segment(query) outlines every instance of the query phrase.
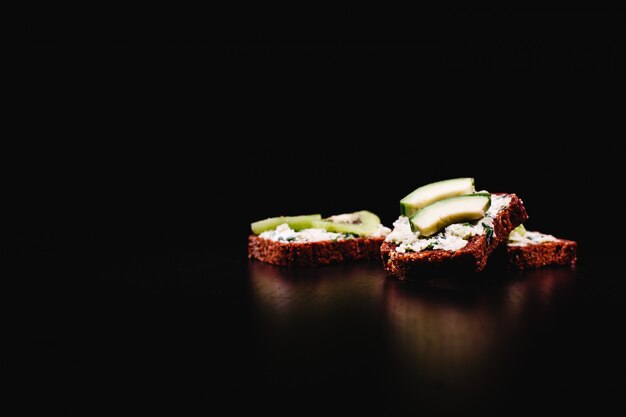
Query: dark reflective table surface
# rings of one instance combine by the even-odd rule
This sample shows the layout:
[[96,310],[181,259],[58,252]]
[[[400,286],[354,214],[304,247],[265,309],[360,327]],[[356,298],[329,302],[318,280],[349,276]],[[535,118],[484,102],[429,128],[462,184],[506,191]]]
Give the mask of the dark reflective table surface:
[[611,345],[615,330],[610,323],[614,318],[585,308],[596,308],[597,283],[587,278],[584,269],[552,268],[524,272],[490,271],[475,277],[459,277],[422,283],[402,282],[387,278],[379,265],[348,265],[295,271],[254,262],[248,267],[257,341],[265,365],[261,370],[271,383],[291,393],[298,384],[307,390],[323,387],[340,388],[340,392],[356,392],[358,398],[376,399],[370,406],[385,404],[382,411],[410,414],[419,410],[440,413],[499,412],[510,414],[530,412],[541,404],[548,410],[553,406],[562,411],[576,404],[602,408],[612,401],[598,403],[591,399],[600,385],[607,385],[603,394],[609,399],[616,388],[603,377],[604,366],[623,365],[620,352],[619,363],[615,363],[616,345]]
[[[27,331],[32,343],[29,348],[31,374],[47,384],[68,383],[65,396],[54,398],[70,405],[81,398],[88,404],[108,404],[121,392],[135,401],[139,387],[156,385],[166,392],[182,384],[193,388],[188,395],[198,396],[207,411],[226,404],[234,414],[270,409],[274,415],[334,415],[379,413],[383,415],[538,415],[581,411],[600,415],[622,407],[624,370],[623,309],[624,282],[611,260],[591,260],[575,269],[557,268],[523,272],[489,271],[477,277],[460,277],[432,282],[409,283],[389,279],[378,263],[330,266],[316,269],[285,269],[257,262],[212,258],[210,250],[176,250],[116,258],[99,264],[90,258],[76,281],[61,288],[45,275],[30,297],[37,309],[25,314],[32,319]],[[160,401],[169,397],[154,393],[137,401]],[[106,389],[91,389],[106,380]]]

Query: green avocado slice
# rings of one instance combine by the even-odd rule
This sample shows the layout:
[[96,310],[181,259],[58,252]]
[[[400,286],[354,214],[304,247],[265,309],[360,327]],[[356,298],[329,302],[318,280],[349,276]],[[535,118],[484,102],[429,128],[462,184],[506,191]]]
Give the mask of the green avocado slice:
[[451,224],[475,220],[484,217],[491,204],[491,195],[487,193],[480,193],[458,196],[438,201],[421,209],[410,217],[411,228],[415,231],[419,231],[422,236],[431,236]]
[[321,214],[314,214],[312,215],[288,216],[283,216],[271,218],[254,222],[251,225],[252,232],[257,235],[263,232],[274,229],[278,226],[285,223],[289,225],[289,227],[296,231],[313,227],[313,222],[321,219]]
[[435,202],[443,199],[465,194],[469,194],[475,192],[474,183],[474,178],[458,178],[431,183],[418,188],[405,197],[400,202],[400,209],[401,215],[410,216],[419,210]]
[[332,216],[323,220],[317,220],[313,222],[313,227],[318,228],[322,228],[330,232],[353,234],[361,236],[368,235],[375,231],[380,222],[379,217],[375,214],[364,210],[362,211]]

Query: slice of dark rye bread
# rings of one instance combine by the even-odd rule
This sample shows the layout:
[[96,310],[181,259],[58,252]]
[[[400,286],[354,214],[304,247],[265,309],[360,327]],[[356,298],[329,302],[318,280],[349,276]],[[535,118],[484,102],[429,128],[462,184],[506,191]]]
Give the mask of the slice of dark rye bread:
[[311,267],[323,265],[355,261],[380,260],[380,249],[385,237],[364,237],[333,241],[306,242],[302,243],[282,242],[267,239],[254,235],[250,235],[248,241],[248,257],[272,264],[282,266]]
[[400,279],[407,280],[429,278],[439,275],[474,272],[482,271],[485,267],[490,254],[501,242],[505,240],[513,229],[524,222],[528,217],[522,201],[516,194],[496,193],[502,195],[507,195],[512,197],[508,207],[500,211],[493,221],[494,234],[489,244],[485,235],[472,236],[465,247],[457,251],[434,250],[400,253],[394,249],[398,246],[392,242],[384,242],[381,248],[381,255],[384,267],[388,274]]
[[508,266],[519,269],[533,269],[548,266],[570,266],[576,264],[577,252],[577,242],[569,240],[559,239],[558,240],[536,244],[530,244],[522,246],[513,246],[507,245],[506,252]]

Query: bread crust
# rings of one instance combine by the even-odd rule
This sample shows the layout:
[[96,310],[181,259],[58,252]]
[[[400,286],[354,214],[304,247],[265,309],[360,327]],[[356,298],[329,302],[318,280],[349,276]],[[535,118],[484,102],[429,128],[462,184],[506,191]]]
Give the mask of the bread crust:
[[357,261],[378,260],[380,256],[380,248],[385,237],[364,237],[332,241],[308,242],[304,243],[282,242],[267,239],[251,234],[248,239],[248,258],[280,266],[313,267],[323,265]]
[[397,244],[390,242],[385,242],[381,248],[381,254],[383,266],[388,274],[402,280],[427,279],[435,276],[482,271],[485,267],[490,254],[501,242],[505,240],[513,229],[524,222],[528,217],[522,201],[516,194],[505,194],[512,197],[508,207],[500,212],[494,219],[493,223],[494,229],[494,236],[488,244],[486,235],[475,236],[470,239],[465,247],[457,251],[434,250],[400,253],[395,250]]
[[557,241],[547,242],[532,245],[518,246],[507,246],[507,259],[510,267],[518,269],[532,269],[550,266],[571,266],[575,264],[577,259],[577,242],[569,240],[559,239]]

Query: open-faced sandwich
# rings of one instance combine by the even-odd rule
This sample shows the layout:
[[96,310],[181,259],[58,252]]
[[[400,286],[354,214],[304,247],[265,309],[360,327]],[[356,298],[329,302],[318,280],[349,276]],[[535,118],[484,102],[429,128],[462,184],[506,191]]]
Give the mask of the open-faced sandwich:
[[417,279],[429,277],[433,274],[476,272],[483,270],[492,251],[507,238],[513,229],[524,222],[528,217],[522,201],[516,194],[476,192],[473,178],[458,178],[425,185],[417,189],[400,201],[401,216],[394,224],[394,229],[386,238],[381,248],[381,254],[385,270],[391,275],[400,279]]
[[548,266],[565,266],[576,264],[577,243],[574,241],[556,238],[554,236],[533,231],[527,231],[523,225],[520,225],[509,234],[507,241],[506,253],[509,266],[519,269],[530,269]]
[[368,211],[360,211],[352,213],[336,215],[323,219],[320,214],[271,218],[251,223],[252,234],[248,238],[248,257],[272,264],[282,266],[314,266],[362,260],[377,260],[380,256],[380,247],[390,230],[382,225],[378,216]]

